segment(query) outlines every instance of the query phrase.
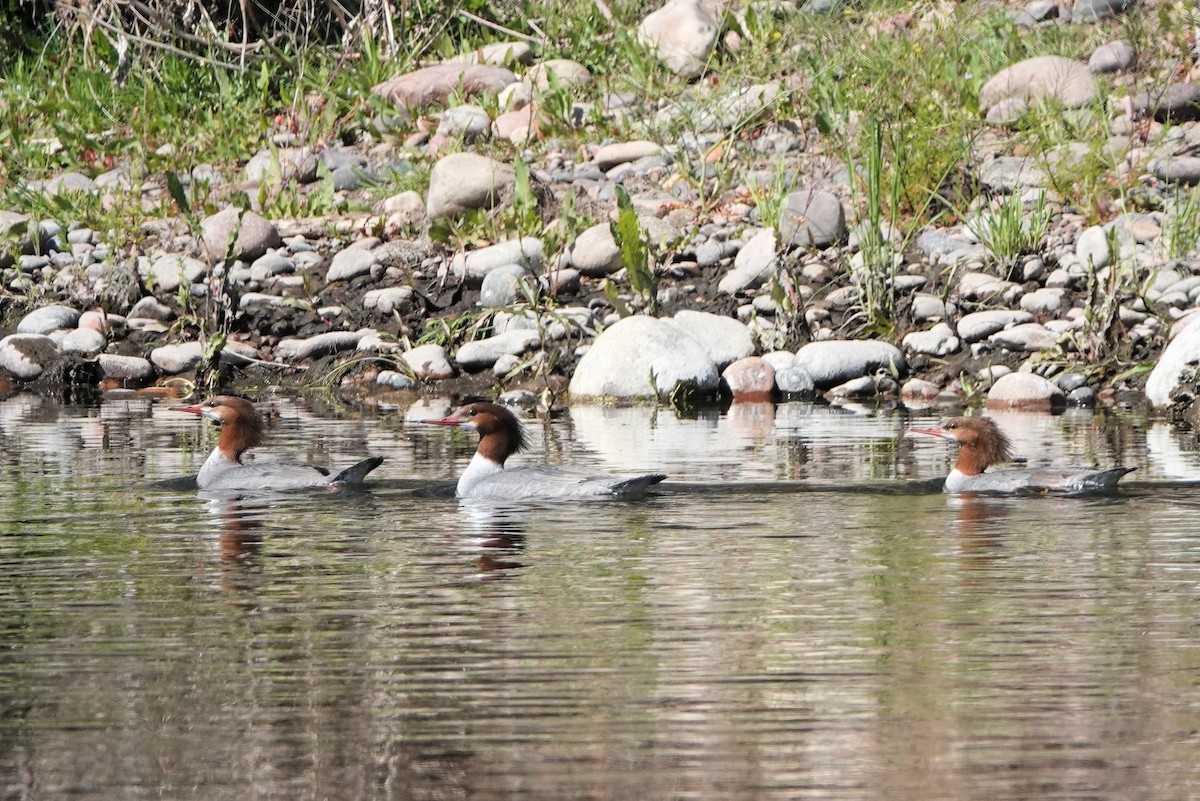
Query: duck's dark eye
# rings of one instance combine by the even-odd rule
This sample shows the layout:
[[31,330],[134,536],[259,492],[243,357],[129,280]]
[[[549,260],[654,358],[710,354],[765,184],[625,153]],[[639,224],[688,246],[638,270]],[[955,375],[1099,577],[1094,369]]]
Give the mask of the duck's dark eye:
[[944,428],[950,430],[956,429],[958,427],[957,423],[949,422],[944,425]]

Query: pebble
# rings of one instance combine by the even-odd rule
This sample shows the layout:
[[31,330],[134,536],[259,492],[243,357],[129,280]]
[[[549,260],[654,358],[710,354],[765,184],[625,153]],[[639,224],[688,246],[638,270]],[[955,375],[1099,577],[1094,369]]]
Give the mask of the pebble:
[[601,277],[618,271],[622,266],[620,251],[612,235],[609,223],[599,223],[586,229],[580,234],[567,252],[567,263],[578,270],[582,275],[593,277]]
[[89,328],[78,328],[68,331],[60,330],[51,335],[58,345],[62,353],[76,353],[90,356],[98,353],[107,346],[107,337],[99,331]]
[[379,262],[377,257],[374,253],[357,248],[346,248],[336,253],[331,260],[326,279],[330,283],[352,279],[359,276],[373,274],[379,267]]
[[105,378],[123,382],[136,383],[146,383],[153,379],[156,374],[155,366],[148,360],[140,357],[101,353],[96,357],[102,373]]
[[902,377],[907,373],[907,363],[903,354],[899,349],[889,343],[871,340],[830,340],[809,343],[796,352],[795,366],[803,369],[811,376],[817,388],[827,389],[850,380],[871,374],[878,370],[893,372]]
[[414,293],[411,287],[404,286],[370,290],[363,295],[362,308],[374,310],[379,313],[387,315],[397,311],[407,311],[412,305]]
[[485,308],[497,308],[511,305],[522,297],[521,285],[532,277],[528,269],[520,264],[508,264],[494,268],[485,275],[482,282],[478,304]]
[[734,260],[732,268],[718,283],[718,291],[728,294],[733,294],[761,286],[771,275],[776,265],[777,247],[776,235],[774,229],[763,229],[756,234],[740,248]]
[[24,316],[18,323],[16,328],[17,334],[47,334],[58,329],[76,328],[80,318],[80,312],[71,307],[55,304],[38,308]]
[[498,359],[505,354],[515,356],[541,345],[541,335],[535,330],[512,330],[501,334],[465,343],[457,351],[454,358],[456,362],[469,372],[493,367]]
[[1057,386],[1043,377],[1031,373],[1019,372],[1011,372],[996,378],[988,393],[986,404],[988,409],[1018,409],[1032,411],[1050,411],[1063,408],[1066,402],[1065,393]]
[[637,29],[637,39],[675,74],[685,78],[697,78],[704,70],[710,53],[715,45],[720,29],[721,4],[715,0],[669,0],[666,4],[643,19]]
[[980,341],[1005,328],[1015,325],[1032,322],[1034,316],[1027,311],[1003,309],[997,309],[971,313],[965,315],[958,321],[957,330],[958,335],[964,342],[969,344]]
[[902,344],[905,349],[916,353],[941,357],[957,352],[960,346],[960,341],[951,327],[944,322],[940,322],[927,331],[909,333],[902,339]]
[[1014,351],[1031,353],[1052,348],[1057,345],[1058,335],[1038,323],[1025,323],[1006,328],[993,334],[988,337],[988,342],[996,347]]
[[656,156],[662,152],[661,146],[657,143],[646,140],[640,140],[612,144],[599,147],[593,157],[596,167],[602,171],[606,172],[618,165],[639,160],[648,156]]
[[463,151],[442,157],[431,170],[425,211],[430,219],[453,216],[475,209],[490,209],[498,203],[501,197],[515,185],[515,174],[512,167],[485,156]]
[[400,355],[400,359],[418,379],[429,381],[435,381],[448,379],[454,376],[454,370],[443,347],[436,344],[425,344],[416,346]]
[[813,188],[804,188],[788,194],[780,214],[779,237],[785,247],[797,246],[821,249],[844,241],[848,235],[844,209],[840,200],[831,193]]
[[276,226],[255,212],[230,207],[206,218],[201,223],[202,234],[201,240],[206,253],[213,262],[222,262],[228,254],[232,258],[251,261],[266,253],[269,248],[277,248],[283,243]]
[[465,64],[443,63],[433,65],[394,77],[373,87],[373,93],[392,103],[405,112],[419,112],[435,104],[444,104],[453,93],[465,99],[482,94],[498,94],[506,87],[516,81],[516,76],[507,68],[485,64]]
[[450,265],[450,272],[459,280],[464,281],[470,286],[479,287],[489,272],[499,267],[515,264],[527,268],[532,274],[540,272],[542,265],[543,241],[533,237],[524,237],[456,255]]

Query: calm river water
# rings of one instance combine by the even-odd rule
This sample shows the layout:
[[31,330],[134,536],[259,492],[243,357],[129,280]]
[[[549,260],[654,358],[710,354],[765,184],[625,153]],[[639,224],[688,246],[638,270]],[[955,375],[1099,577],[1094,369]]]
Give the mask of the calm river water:
[[580,407],[530,430],[537,447],[524,460],[586,464],[618,472],[654,469],[672,474],[661,493],[644,501],[504,508],[464,504],[429,490],[450,483],[474,448],[466,433],[407,423],[445,409],[384,407],[361,412],[291,400],[269,403],[272,437],[263,457],[286,450],[320,463],[343,465],[373,453],[388,458],[362,493],[207,499],[176,479],[194,473],[215,440],[213,427],[144,397],[76,407],[25,395],[0,400],[0,771],[5,799],[523,799],[888,799],[1164,799],[1200,798],[1200,457],[1195,436],[1137,415],[1000,416],[1030,459],[1138,466],[1119,496],[1087,499],[953,499],[936,490],[952,459],[944,442],[902,434],[936,416],[848,410],[802,404],[741,406],[680,417],[668,409]]

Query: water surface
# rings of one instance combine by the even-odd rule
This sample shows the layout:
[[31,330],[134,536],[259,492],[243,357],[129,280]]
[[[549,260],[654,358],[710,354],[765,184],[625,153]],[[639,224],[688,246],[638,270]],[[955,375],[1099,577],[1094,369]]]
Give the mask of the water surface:
[[346,465],[370,453],[387,457],[366,491],[210,499],[176,479],[194,473],[216,439],[210,426],[141,397],[82,408],[20,395],[0,401],[0,770],[7,799],[339,799],[1177,799],[1200,796],[1200,458],[1194,436],[1135,416],[1007,416],[1000,419],[1029,459],[1139,467],[1123,493],[1101,498],[954,499],[935,491],[951,455],[941,441],[903,437],[906,428],[935,419],[798,404],[743,406],[682,417],[666,409],[581,407],[532,426],[532,461],[564,461],[622,472],[655,469],[672,474],[662,493],[640,502],[505,506],[463,503],[442,494],[474,447],[465,433],[411,425],[438,408],[380,407],[364,413],[324,403],[273,401],[269,448],[325,464]]

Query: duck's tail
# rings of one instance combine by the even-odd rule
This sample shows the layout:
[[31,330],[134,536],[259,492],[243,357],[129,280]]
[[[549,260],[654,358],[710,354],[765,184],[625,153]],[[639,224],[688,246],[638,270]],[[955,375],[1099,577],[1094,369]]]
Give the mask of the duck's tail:
[[331,484],[351,486],[361,484],[367,475],[384,461],[384,457],[378,456],[366,459],[344,469],[331,479]]

